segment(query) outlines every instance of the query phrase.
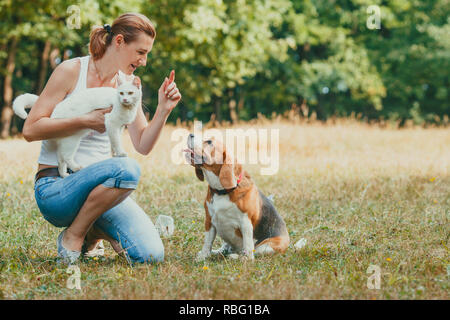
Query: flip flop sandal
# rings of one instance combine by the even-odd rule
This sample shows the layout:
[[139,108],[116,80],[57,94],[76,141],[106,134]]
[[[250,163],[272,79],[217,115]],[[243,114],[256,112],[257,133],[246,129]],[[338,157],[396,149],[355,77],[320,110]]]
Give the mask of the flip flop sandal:
[[77,261],[80,256],[81,252],[79,251],[70,250],[64,247],[62,243],[62,241],[64,234],[67,229],[64,229],[59,235],[57,241],[57,246],[58,256],[59,260],[65,263],[66,264],[73,264]]
[[82,249],[82,253],[84,256],[85,257],[95,257],[104,256],[104,252],[105,248],[103,242],[103,240],[100,240],[94,248],[88,251],[86,241],[84,243]]

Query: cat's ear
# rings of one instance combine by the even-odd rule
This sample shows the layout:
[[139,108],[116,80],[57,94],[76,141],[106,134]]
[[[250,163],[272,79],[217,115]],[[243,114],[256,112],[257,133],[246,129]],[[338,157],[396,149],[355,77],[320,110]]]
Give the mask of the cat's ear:
[[119,86],[126,82],[126,77],[124,73],[120,70],[118,70],[118,74],[117,81],[118,86]]
[[134,76],[132,84],[138,88],[139,89],[140,89],[141,83],[141,81],[139,77],[138,76]]

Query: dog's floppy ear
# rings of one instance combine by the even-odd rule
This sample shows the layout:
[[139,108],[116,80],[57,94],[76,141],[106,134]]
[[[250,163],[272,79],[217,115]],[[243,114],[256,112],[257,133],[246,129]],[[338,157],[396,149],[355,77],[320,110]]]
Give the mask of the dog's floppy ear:
[[233,166],[230,164],[223,164],[219,174],[219,179],[221,184],[224,189],[229,189],[235,187],[235,179],[233,171]]
[[234,170],[232,160],[231,158],[226,156],[225,151],[223,154],[223,164],[219,173],[219,180],[221,184],[224,189],[230,189],[236,186],[236,179],[234,175]]
[[204,181],[204,177],[203,172],[201,169],[202,168],[197,168],[196,166],[195,171],[197,177],[200,181]]

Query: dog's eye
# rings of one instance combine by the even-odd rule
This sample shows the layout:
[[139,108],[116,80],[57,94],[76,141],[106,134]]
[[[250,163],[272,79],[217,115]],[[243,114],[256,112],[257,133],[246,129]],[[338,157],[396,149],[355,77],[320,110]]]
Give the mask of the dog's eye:
[[212,140],[207,140],[206,143],[210,145],[212,145]]
[[132,95],[134,93],[132,92],[128,92],[129,95]]
[[125,93],[121,92],[120,91],[120,95],[123,95]]

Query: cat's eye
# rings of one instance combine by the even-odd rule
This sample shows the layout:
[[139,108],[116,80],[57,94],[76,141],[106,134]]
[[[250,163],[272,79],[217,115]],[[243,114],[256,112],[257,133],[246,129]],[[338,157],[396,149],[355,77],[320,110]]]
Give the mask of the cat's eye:
[[132,95],[134,93],[132,92],[128,92],[129,95]]
[[123,95],[125,93],[121,92],[120,91],[120,95]]

